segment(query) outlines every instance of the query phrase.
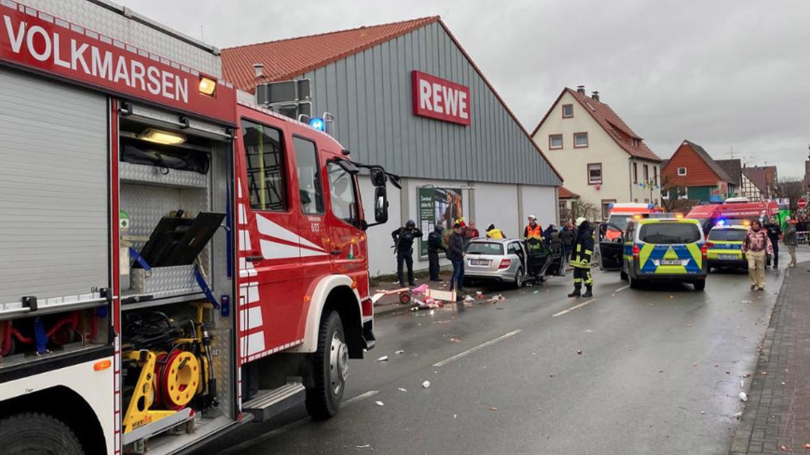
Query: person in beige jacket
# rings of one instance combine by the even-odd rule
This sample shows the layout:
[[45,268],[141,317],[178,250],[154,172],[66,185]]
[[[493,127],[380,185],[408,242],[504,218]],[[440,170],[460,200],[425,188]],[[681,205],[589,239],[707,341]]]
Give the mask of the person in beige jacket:
[[751,226],[743,241],[742,250],[748,262],[748,271],[751,284],[751,290],[756,290],[763,291],[765,287],[765,271],[766,255],[773,255],[773,247],[769,238],[767,230],[762,228],[761,222],[757,219],[751,221]]

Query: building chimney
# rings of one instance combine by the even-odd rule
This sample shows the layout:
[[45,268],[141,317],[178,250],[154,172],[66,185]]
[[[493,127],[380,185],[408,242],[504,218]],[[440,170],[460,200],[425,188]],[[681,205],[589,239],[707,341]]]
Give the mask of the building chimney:
[[263,72],[264,65],[261,63],[254,63],[253,65],[255,77],[257,79],[262,78],[264,77]]
[[584,85],[581,85],[577,86],[577,91],[579,94],[584,95],[586,94],[585,87]]
[[600,101],[599,91],[593,91],[591,97],[592,99],[596,101]]

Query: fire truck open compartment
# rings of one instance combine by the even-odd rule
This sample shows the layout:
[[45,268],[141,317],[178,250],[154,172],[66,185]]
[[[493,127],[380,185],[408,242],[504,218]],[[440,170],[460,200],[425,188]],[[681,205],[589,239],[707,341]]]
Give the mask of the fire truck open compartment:
[[233,263],[229,222],[231,218],[232,144],[226,128],[151,108],[122,102],[119,112],[119,217],[122,325],[121,336],[122,382],[122,443],[129,452],[167,453],[189,444],[235,421],[234,390],[234,320],[230,306],[233,299]]

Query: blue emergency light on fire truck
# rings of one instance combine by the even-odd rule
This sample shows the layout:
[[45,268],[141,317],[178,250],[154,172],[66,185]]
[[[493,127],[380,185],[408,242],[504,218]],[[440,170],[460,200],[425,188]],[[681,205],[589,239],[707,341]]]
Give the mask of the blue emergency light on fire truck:
[[[63,18],[10,0],[0,1],[0,117],[4,118],[0,158],[7,179],[0,179],[0,220],[0,239],[0,257],[11,258],[0,272],[0,445],[4,453],[114,454],[127,453],[171,454],[189,448],[241,422],[262,421],[300,404],[315,418],[329,418],[339,411],[352,358],[375,346],[373,311],[369,293],[367,228],[388,220],[387,182],[399,187],[398,178],[380,167],[352,162],[348,152],[321,128],[272,111],[219,77],[221,66],[218,50],[153,23],[139,29],[144,43],[156,43],[181,61],[174,61],[124,42],[137,17],[122,7],[85,0],[64,0]],[[375,188],[371,223],[365,219],[357,175],[364,168]]]

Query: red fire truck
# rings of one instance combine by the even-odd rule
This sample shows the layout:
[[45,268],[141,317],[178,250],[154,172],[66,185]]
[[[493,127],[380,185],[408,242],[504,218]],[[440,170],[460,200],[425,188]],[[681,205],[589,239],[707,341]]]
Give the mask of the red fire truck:
[[350,360],[374,346],[372,303],[369,294],[366,228],[357,174],[365,166],[375,186],[374,222],[387,221],[386,181],[398,182],[380,167],[359,165],[333,138],[304,124],[253,105],[250,97],[219,78],[219,58],[216,49],[165,28],[125,8],[94,0],[30,1],[52,9],[45,11],[8,0],[0,0],[0,448],[11,453],[106,454],[131,453],[169,454],[188,449],[240,422],[263,420],[301,403],[314,418],[325,419],[339,412]]
[[698,219],[703,226],[704,232],[708,234],[709,230],[720,221],[729,222],[758,219],[763,222],[767,221],[770,217],[776,217],[781,221],[779,205],[774,201],[767,201],[751,202],[746,198],[731,198],[720,204],[708,204],[695,206],[687,215],[687,218]]

